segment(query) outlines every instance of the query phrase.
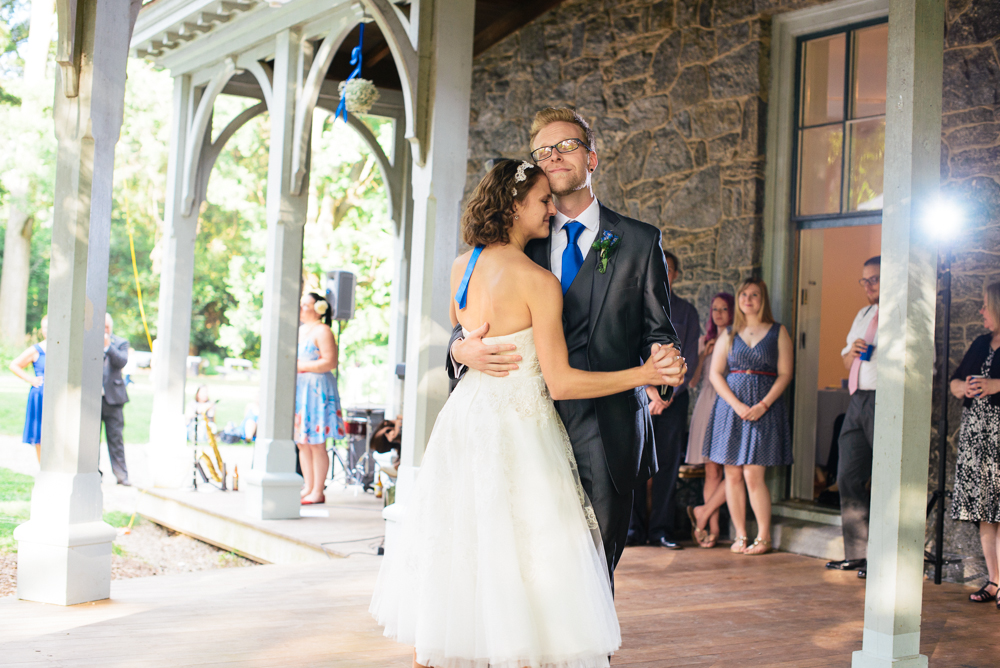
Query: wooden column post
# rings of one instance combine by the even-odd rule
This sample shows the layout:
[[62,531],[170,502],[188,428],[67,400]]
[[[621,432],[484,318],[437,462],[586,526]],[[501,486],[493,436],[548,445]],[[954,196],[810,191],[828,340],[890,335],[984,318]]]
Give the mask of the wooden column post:
[[927,657],[919,654],[923,574],[923,554],[930,432],[936,289],[936,249],[924,227],[923,215],[939,189],[944,10],[944,0],[890,0],[883,229],[878,369],[871,508],[863,649],[853,654],[853,668],[906,668],[927,666]]
[[301,279],[303,232],[307,209],[308,170],[305,175],[299,195],[292,195],[292,157],[294,137],[293,128],[297,89],[303,72],[310,69],[299,32],[285,30],[278,34],[273,75],[272,105],[269,110],[271,124],[267,199],[266,203],[268,231],[263,312],[262,316],[260,413],[253,468],[245,480],[249,515],[261,519],[287,519],[299,517],[302,477],[295,472],[295,447],[292,437],[295,402],[298,319]]
[[449,316],[450,270],[460,244],[459,224],[466,173],[471,86],[474,0],[456,0],[446,3],[421,0],[418,10],[411,11],[411,28],[418,36],[417,49],[421,62],[430,61],[420,68],[420,76],[432,80],[426,102],[427,140],[424,162],[415,151],[412,174],[413,194],[413,231],[410,256],[410,283],[407,307],[406,378],[404,390],[403,448],[395,503],[383,513],[387,520],[386,549],[391,549],[395,525],[415,476],[436,417],[448,397],[448,379],[444,364],[451,328]]
[[98,461],[103,368],[103,341],[108,277],[114,153],[122,123],[128,47],[140,0],[62,0],[58,3],[60,34],[54,113],[58,149],[48,303],[49,323],[40,471],[32,493],[31,518],[13,532],[18,542],[18,598],[67,606],[109,597],[112,553],[115,530],[102,521],[102,496]]
[[191,456],[186,447],[184,412],[187,355],[189,351],[195,246],[198,216],[197,207],[185,215],[183,203],[183,165],[193,109],[197,106],[190,75],[182,75],[174,78],[173,103],[164,218],[165,227],[162,248],[157,336],[152,367],[153,406],[150,424],[150,453],[155,486],[177,487],[190,483],[191,474]]

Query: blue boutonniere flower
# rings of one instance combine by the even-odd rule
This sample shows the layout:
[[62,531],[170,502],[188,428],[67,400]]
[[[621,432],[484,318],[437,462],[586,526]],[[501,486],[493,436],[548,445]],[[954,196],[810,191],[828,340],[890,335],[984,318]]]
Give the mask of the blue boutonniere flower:
[[603,274],[606,272],[608,263],[612,252],[617,248],[620,240],[619,236],[610,231],[605,230],[597,240],[592,244],[592,249],[597,250],[599,254],[597,270]]

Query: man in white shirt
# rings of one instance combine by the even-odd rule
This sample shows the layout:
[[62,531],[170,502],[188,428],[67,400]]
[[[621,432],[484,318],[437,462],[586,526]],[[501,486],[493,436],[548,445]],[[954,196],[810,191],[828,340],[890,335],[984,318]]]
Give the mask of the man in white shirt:
[[837,485],[840,493],[845,555],[844,561],[832,561],[826,564],[827,568],[841,570],[858,570],[858,578],[866,578],[870,496],[869,482],[872,472],[873,440],[877,367],[877,335],[880,269],[880,255],[865,261],[859,283],[864,288],[869,305],[859,311],[847,336],[847,344],[841,353],[844,364],[849,371],[849,386],[851,397],[838,441],[839,457]]

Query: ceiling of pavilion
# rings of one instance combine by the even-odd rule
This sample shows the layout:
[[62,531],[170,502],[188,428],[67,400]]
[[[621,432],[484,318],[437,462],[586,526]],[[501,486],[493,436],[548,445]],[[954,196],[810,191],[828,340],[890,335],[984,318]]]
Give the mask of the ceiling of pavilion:
[[[560,4],[564,0],[476,0],[474,55],[479,54],[550,9]],[[388,46],[377,25],[373,22],[366,25],[362,75],[380,87],[399,90],[401,86]],[[343,42],[328,71],[326,78],[339,81],[346,78],[353,68],[349,63],[351,50],[357,45],[359,30],[357,26]],[[408,14],[409,4],[397,3],[404,12]]]
[[[564,0],[475,0],[474,55],[479,54],[560,3]],[[133,53],[138,57],[156,57],[202,34],[213,30],[215,26],[229,21],[232,16],[249,11],[259,4],[257,0],[220,0],[216,3],[210,2],[180,26],[175,26],[164,32],[151,32],[148,38],[133,46]],[[362,76],[373,81],[378,87],[399,90],[401,85],[388,45],[376,23],[370,21],[365,27]],[[351,51],[358,43],[359,27],[355,27],[340,46],[325,78],[338,81],[346,78],[353,68],[349,63]],[[237,76],[230,88],[242,88],[228,91],[237,94],[252,94],[248,87],[240,83],[252,84],[252,77]],[[395,0],[395,4],[407,15],[410,8],[410,0]],[[159,0],[144,0],[143,10],[159,4]]]

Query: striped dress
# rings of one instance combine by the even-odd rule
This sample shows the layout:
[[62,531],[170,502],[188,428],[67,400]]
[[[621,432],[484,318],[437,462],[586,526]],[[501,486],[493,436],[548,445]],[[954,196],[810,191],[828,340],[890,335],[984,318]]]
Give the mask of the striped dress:
[[[787,410],[783,397],[779,397],[765,414],[756,422],[743,421],[720,395],[716,401],[706,434],[703,453],[710,461],[726,465],[755,465],[768,466],[787,465],[793,462],[791,434]],[[753,406],[763,399],[770,390],[777,377],[779,323],[774,323],[764,338],[753,347],[749,347],[737,333],[733,335],[728,360],[727,383],[739,400],[748,406]],[[758,373],[739,373],[751,370]]]

